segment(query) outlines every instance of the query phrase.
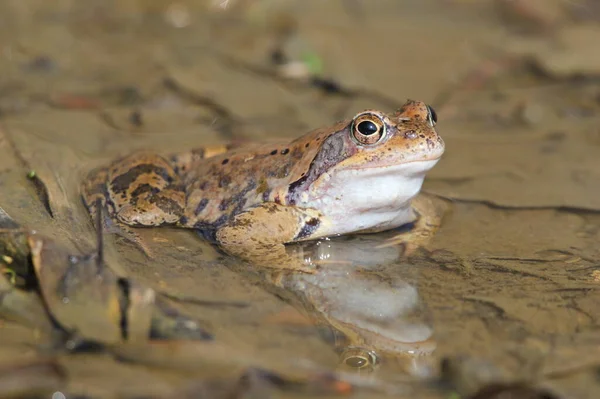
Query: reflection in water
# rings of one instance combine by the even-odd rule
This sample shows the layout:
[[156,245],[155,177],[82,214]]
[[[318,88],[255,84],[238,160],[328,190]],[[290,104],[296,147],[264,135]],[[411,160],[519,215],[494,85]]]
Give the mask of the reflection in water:
[[327,328],[333,337],[333,342],[340,355],[340,368],[364,371],[372,371],[381,367],[390,368],[400,367],[402,371],[415,376],[427,376],[431,374],[428,357],[434,350],[436,345],[432,337],[432,329],[426,324],[417,290],[414,285],[418,267],[401,262],[400,250],[396,247],[377,248],[387,237],[383,234],[361,236],[341,237],[302,244],[291,249],[304,257],[308,261],[320,264],[320,270],[314,275],[286,272],[279,274],[271,282],[286,291],[288,297],[294,295],[293,301],[299,301],[316,323]]

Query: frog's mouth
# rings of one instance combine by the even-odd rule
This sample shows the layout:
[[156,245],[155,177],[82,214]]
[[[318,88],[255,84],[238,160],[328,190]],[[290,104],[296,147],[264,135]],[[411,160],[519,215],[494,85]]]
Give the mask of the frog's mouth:
[[439,161],[444,153],[444,146],[435,146],[427,151],[419,151],[415,153],[408,153],[402,158],[395,154],[389,152],[382,155],[378,154],[371,154],[365,153],[362,161],[345,168],[342,164],[340,169],[353,170],[365,170],[380,169],[384,170],[396,169],[409,171],[416,170],[429,171]]
[[385,174],[401,174],[407,176],[416,176],[424,174],[433,168],[441,158],[441,154],[440,156],[421,159],[412,160],[399,163],[393,163],[385,164],[387,163],[378,164],[374,163],[369,165],[361,165],[348,168],[345,170],[356,171],[364,171],[369,174],[379,174],[378,172]]

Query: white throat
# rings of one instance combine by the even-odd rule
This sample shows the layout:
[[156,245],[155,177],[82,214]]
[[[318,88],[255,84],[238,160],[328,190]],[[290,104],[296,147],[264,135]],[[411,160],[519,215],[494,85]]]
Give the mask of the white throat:
[[299,205],[319,209],[331,222],[330,231],[322,232],[328,235],[341,234],[369,229],[384,230],[398,227],[411,221],[412,215],[410,207],[410,200],[418,194],[422,186],[426,174],[439,160],[431,160],[381,167],[335,170],[323,176],[302,196]]

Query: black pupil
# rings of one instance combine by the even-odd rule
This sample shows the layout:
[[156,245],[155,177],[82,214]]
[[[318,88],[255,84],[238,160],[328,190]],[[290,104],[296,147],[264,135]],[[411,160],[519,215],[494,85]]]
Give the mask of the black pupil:
[[357,128],[360,133],[366,136],[369,136],[378,132],[378,126],[374,123],[370,121],[363,121],[358,124]]
[[434,123],[437,123],[437,115],[435,111],[432,107],[428,105],[427,108],[430,115],[431,119]]

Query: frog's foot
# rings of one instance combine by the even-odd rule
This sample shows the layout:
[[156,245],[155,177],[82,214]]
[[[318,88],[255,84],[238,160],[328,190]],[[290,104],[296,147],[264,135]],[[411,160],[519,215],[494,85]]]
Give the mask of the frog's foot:
[[229,223],[217,231],[216,237],[219,244],[227,253],[263,267],[284,270],[290,270],[308,273],[315,273],[316,269],[305,262],[303,258],[289,254],[284,244],[308,237],[319,227],[322,216],[319,212],[307,209],[302,210],[273,203],[264,203],[238,215]]
[[409,231],[400,233],[388,239],[382,244],[377,247],[380,248],[399,245],[403,248],[403,255],[408,256],[412,255],[421,247],[426,247],[441,225],[444,216],[448,210],[448,206],[445,201],[437,197],[423,193],[420,193],[412,202],[412,207],[415,214],[415,219],[412,227]]

